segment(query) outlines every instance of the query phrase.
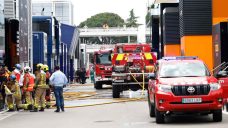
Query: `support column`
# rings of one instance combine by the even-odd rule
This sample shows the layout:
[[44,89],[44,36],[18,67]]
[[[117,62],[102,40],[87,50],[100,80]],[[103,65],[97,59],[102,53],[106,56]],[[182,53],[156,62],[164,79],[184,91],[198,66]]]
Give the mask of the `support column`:
[[128,35],[128,43],[130,43],[130,35]]

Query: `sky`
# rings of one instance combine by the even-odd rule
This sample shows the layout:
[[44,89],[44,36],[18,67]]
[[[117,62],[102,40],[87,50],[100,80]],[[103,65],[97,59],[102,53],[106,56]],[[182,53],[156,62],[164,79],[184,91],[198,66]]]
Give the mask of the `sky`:
[[[146,11],[146,8],[148,4],[148,2],[152,4],[153,0],[69,0],[73,3],[74,7],[74,24],[77,25],[94,15],[99,13],[106,12],[110,12],[118,14],[119,16],[125,20],[128,18],[129,18],[129,14],[131,9],[134,9],[135,15],[141,17],[139,16],[145,15]],[[143,19],[138,19],[138,23],[144,22],[143,21]]]

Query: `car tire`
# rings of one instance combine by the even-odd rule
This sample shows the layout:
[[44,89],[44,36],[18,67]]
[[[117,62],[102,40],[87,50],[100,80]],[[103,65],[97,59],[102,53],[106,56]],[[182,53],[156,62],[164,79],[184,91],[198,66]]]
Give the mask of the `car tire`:
[[213,121],[216,122],[221,122],[222,120],[222,109],[218,109],[220,110],[215,110],[213,113]]
[[94,88],[97,89],[102,89],[102,84],[99,82],[95,82],[94,84]]
[[165,118],[164,114],[163,114],[159,111],[157,109],[155,110],[156,122],[157,124],[161,124],[165,122]]
[[225,104],[226,110],[227,113],[228,111],[228,103]]
[[155,105],[152,103],[151,102],[149,96],[149,91],[148,93],[148,99],[149,113],[150,117],[155,117]]
[[112,92],[113,98],[119,98],[120,96],[120,90],[118,85],[114,85],[113,87],[112,85]]

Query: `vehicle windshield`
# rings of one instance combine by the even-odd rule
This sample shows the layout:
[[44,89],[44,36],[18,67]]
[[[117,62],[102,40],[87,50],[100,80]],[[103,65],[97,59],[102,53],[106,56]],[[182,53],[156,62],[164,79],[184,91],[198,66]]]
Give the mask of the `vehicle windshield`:
[[109,53],[105,53],[103,54],[97,54],[96,57],[96,64],[111,64],[110,55]]
[[173,77],[196,77],[209,76],[210,74],[207,68],[203,63],[199,62],[179,62],[175,63],[163,63],[161,66],[159,76],[164,78]]

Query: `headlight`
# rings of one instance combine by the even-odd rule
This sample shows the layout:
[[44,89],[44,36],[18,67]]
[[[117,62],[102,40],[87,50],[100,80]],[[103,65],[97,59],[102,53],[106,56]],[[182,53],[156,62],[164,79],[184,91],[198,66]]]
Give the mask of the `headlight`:
[[172,89],[171,85],[167,85],[159,84],[158,86],[158,90],[164,92],[171,92],[171,87]]
[[221,85],[218,83],[210,83],[210,89],[213,90],[217,90],[221,88]]

